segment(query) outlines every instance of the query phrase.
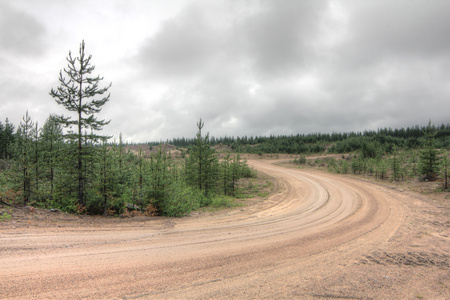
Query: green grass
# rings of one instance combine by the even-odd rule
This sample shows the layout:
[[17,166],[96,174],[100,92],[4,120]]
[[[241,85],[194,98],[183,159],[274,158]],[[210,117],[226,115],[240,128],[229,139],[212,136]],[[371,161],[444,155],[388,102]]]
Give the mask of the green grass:
[[11,219],[11,217],[12,217],[10,213],[6,212],[0,212],[0,221],[5,221]]

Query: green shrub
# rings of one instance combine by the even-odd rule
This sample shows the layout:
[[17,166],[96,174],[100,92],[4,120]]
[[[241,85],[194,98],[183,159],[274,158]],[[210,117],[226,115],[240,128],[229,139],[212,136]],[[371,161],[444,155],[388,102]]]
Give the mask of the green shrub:
[[306,157],[303,155],[298,158],[295,158],[294,161],[295,164],[305,164],[307,161]]
[[208,205],[211,207],[217,208],[222,207],[231,207],[235,206],[232,197],[221,195],[215,195],[217,196],[213,197],[211,203]]
[[56,208],[68,213],[76,213],[77,211],[77,205],[78,201],[75,197],[67,196],[59,194],[55,194],[55,195],[49,206],[51,208]]
[[11,219],[12,216],[10,216],[12,215],[6,212],[0,212],[0,221],[5,221]]
[[188,214],[192,211],[198,209],[200,206],[200,201],[203,197],[201,192],[189,186],[182,182],[176,182],[171,185],[168,189],[166,194],[166,198],[158,204],[158,213],[165,216],[179,217]]

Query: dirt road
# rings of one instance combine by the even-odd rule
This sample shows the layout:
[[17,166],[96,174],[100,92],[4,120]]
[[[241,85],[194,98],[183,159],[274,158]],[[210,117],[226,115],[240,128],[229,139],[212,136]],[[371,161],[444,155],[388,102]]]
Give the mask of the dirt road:
[[103,225],[57,223],[45,226],[17,227],[10,223],[0,223],[0,298],[105,298],[109,299],[202,298],[221,298],[376,299],[450,299],[449,269],[450,259],[448,206],[422,196],[344,176],[332,175],[316,171],[283,168],[262,160],[248,163],[279,180],[279,192],[256,204],[214,214],[176,218],[150,218],[133,222],[114,222]]

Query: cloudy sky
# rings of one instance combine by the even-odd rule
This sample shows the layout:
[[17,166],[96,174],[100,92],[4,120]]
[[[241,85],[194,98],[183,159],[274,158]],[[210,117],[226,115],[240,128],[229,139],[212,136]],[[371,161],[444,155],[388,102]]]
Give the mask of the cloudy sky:
[[121,132],[126,140],[136,142],[167,140],[176,137],[193,137],[200,117],[205,121],[205,129],[213,136],[233,136],[355,131],[385,127],[395,128],[427,124],[430,118],[434,124],[450,123],[450,1],[392,0],[343,1],[207,0],[92,0],[63,1],[49,0],[0,0],[0,120],[4,122],[5,118],[17,126],[28,109],[32,119],[42,125],[50,114],[69,114],[49,96],[50,89],[58,87],[59,71],[66,67],[67,52],[78,53],[80,42],[85,39],[87,53],[92,55],[92,62],[96,67],[94,74],[104,76],[103,87],[112,82],[111,99],[104,107],[98,118],[112,120],[103,133],[117,136]]

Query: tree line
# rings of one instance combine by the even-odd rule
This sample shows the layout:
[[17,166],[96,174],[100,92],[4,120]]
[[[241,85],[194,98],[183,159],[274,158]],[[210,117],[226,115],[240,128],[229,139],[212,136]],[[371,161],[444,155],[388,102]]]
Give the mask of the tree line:
[[[291,154],[334,153],[346,153],[359,150],[368,145],[372,144],[383,151],[390,153],[394,147],[401,149],[420,149],[423,145],[422,141],[429,125],[423,126],[416,125],[411,127],[396,129],[388,128],[384,128],[376,130],[367,130],[362,132],[332,133],[316,133],[308,134],[257,136],[229,137],[211,137],[210,141],[211,145],[226,145],[231,147],[234,152],[241,153],[268,154],[268,153]],[[439,126],[431,125],[431,129],[435,132],[435,143],[437,148],[450,148],[450,124],[443,124]],[[164,142],[180,147],[188,147],[194,143],[194,138],[174,138]],[[154,146],[158,145],[163,142],[149,142],[148,144]]]
[[71,212],[109,215],[126,213],[138,209],[150,214],[180,216],[203,206],[230,205],[231,201],[229,197],[235,195],[237,182],[240,178],[254,176],[254,172],[238,156],[229,154],[221,161],[210,145],[209,135],[202,135],[204,123],[201,119],[198,123],[198,132],[184,159],[176,159],[161,149],[145,159],[141,149],[137,154],[125,149],[121,134],[118,143],[108,143],[109,137],[98,134],[110,121],[96,119],[97,115],[110,98],[108,91],[112,84],[100,88],[103,77],[91,75],[95,68],[91,63],[92,56],[85,53],[85,45],[84,40],[80,45],[78,56],[74,57],[70,51],[67,60],[67,67],[60,71],[59,86],[50,90],[50,96],[70,113],[72,117],[50,115],[42,127],[26,112],[17,129],[6,119],[5,124],[0,123],[0,199],[4,204],[25,206],[29,205],[46,208],[57,208],[67,212]]

